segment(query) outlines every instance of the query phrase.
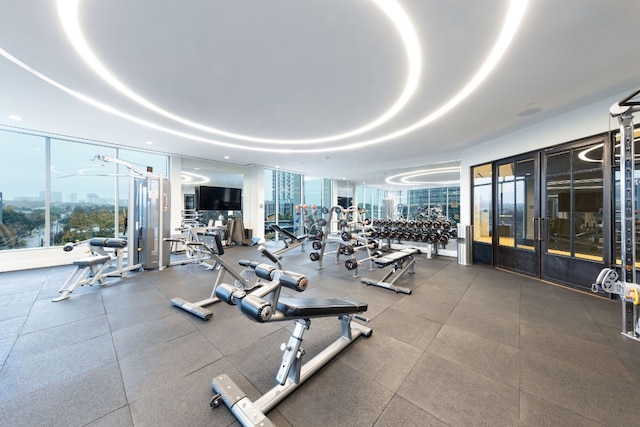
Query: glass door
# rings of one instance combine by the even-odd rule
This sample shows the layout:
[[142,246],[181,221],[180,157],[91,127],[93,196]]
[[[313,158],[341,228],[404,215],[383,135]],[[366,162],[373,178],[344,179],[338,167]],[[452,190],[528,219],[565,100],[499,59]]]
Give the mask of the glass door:
[[538,194],[539,182],[538,155],[527,155],[500,161],[496,163],[497,178],[495,219],[496,231],[494,238],[494,242],[496,266],[535,276],[539,276],[540,266],[539,250],[540,207]]
[[605,257],[607,237],[604,232],[608,218],[605,218],[604,169],[605,145],[603,137],[558,150],[550,151],[544,154],[542,197],[545,207],[545,215],[542,228],[541,278],[588,289],[602,267]]

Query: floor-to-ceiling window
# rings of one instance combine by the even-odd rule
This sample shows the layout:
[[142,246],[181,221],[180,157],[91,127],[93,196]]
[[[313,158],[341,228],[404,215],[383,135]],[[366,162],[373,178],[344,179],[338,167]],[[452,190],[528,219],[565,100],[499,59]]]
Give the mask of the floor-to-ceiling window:
[[455,223],[459,222],[460,216],[460,186],[452,186],[450,187],[439,187],[407,190],[406,199],[406,218],[413,219],[423,217],[444,217]]
[[152,166],[156,174],[168,175],[167,157],[163,155],[82,142],[33,133],[29,134],[0,130],[0,244],[0,250],[57,246],[70,242],[81,241],[90,237],[114,237],[123,235],[125,218],[128,214],[128,191],[130,170],[113,162],[98,160],[98,155],[133,163],[141,172]]
[[265,169],[264,181],[265,207],[265,239],[273,239],[277,237],[271,228],[271,224],[276,224],[280,227],[288,231],[299,234],[303,234],[305,225],[303,217],[305,209],[302,204],[302,198],[303,186],[302,175],[289,172]]
[[0,250],[41,247],[46,245],[48,237],[45,233],[46,195],[46,168],[47,164],[46,153],[47,148],[45,138],[17,133],[0,131]]
[[115,158],[117,153],[115,149],[63,140],[51,139],[51,223],[52,245],[62,245],[68,242],[80,241],[92,237],[116,237],[115,224],[116,164],[97,160],[94,157],[99,154]]

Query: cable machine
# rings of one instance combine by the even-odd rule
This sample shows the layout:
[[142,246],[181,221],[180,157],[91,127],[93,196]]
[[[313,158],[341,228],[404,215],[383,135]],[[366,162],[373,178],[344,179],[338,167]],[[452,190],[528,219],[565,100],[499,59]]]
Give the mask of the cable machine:
[[[601,271],[592,287],[593,292],[603,291],[620,297],[622,317],[622,335],[640,341],[640,326],[638,308],[640,301],[640,286],[636,281],[636,206],[634,186],[635,159],[633,114],[640,111],[640,89],[614,105],[610,109],[611,116],[618,118],[621,136],[620,181],[621,209],[621,238],[622,268],[619,276],[615,268],[606,268]],[[629,322],[627,317],[630,312],[633,319]]]
[[122,160],[104,155],[96,155],[94,159],[124,166],[130,170],[129,195],[129,210],[127,218],[128,264],[132,268],[152,269],[157,268],[162,269],[170,264],[170,242],[166,240],[170,235],[170,183],[168,179],[161,175],[141,170],[132,164]]

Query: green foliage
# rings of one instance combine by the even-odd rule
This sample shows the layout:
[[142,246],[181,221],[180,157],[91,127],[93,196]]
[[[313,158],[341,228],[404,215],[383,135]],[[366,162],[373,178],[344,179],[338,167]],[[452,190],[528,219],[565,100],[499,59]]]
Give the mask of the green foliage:
[[31,230],[38,227],[38,222],[39,218],[43,218],[43,213],[36,211],[29,213],[19,212],[12,206],[7,206],[2,212],[2,218],[3,222],[0,226],[0,248],[7,249],[12,249],[21,248],[26,246],[25,238],[31,234]]
[[115,224],[113,207],[109,206],[77,206],[69,215],[65,220],[60,220],[63,227],[61,239],[61,243],[85,240],[94,237],[114,237],[115,230],[114,223]]

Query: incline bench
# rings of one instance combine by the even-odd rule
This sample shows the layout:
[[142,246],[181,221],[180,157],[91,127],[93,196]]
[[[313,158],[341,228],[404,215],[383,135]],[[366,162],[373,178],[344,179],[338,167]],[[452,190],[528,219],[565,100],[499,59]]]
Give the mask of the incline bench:
[[269,227],[274,231],[279,232],[281,236],[286,236],[282,240],[285,246],[285,247],[278,250],[271,252],[277,256],[287,251],[296,247],[301,246],[301,251],[304,252],[304,243],[307,237],[306,235],[301,236],[297,236],[285,229],[276,224],[273,224]]
[[[360,282],[367,284],[382,287],[400,293],[412,294],[412,289],[395,285],[395,282],[406,273],[414,274],[415,255],[421,252],[415,248],[406,248],[399,251],[389,253],[374,259],[374,262],[378,268],[383,268],[391,266],[391,270],[379,281],[374,279],[362,278]],[[386,281],[392,277],[391,281]]]

